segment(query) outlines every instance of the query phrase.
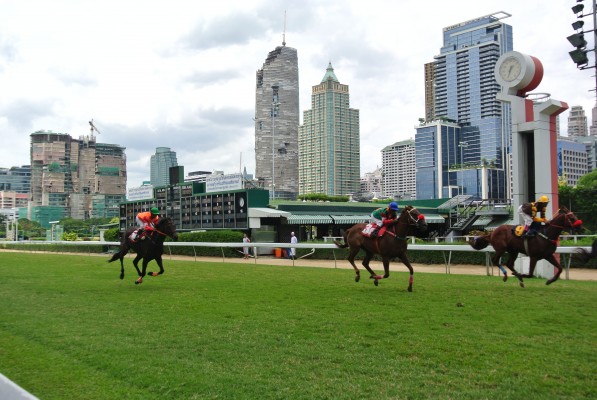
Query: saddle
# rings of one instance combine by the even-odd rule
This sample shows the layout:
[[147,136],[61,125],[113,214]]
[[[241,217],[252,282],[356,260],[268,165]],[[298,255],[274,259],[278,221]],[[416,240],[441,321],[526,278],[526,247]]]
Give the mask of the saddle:
[[136,243],[140,241],[145,239],[151,231],[146,230],[141,228],[137,228],[130,234],[128,238],[132,243]]
[[366,237],[372,238],[376,238],[382,237],[385,232],[387,228],[384,226],[381,227],[375,236],[373,236],[373,235],[378,227],[375,223],[368,223],[365,227],[361,232],[362,235]]

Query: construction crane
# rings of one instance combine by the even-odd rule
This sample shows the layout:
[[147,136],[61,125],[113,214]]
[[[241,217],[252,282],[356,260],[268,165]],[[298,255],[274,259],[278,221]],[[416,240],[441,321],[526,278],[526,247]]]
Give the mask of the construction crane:
[[89,122],[90,126],[90,135],[92,139],[94,136],[94,131],[98,133],[99,134],[101,133],[94,124],[93,121],[93,119],[92,118]]

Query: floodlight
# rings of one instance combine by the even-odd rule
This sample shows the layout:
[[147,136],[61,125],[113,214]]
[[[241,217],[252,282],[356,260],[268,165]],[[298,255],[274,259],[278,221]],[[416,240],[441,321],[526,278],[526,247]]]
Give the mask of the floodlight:
[[574,46],[578,48],[582,48],[586,46],[588,42],[584,39],[584,35],[581,33],[579,34],[574,34],[567,37],[568,41]]
[[573,13],[576,14],[582,13],[582,12],[584,9],[584,4],[578,4],[572,7],[572,9]]
[[573,29],[576,30],[582,29],[582,28],[584,25],[584,21],[580,20],[573,23],[572,24]]

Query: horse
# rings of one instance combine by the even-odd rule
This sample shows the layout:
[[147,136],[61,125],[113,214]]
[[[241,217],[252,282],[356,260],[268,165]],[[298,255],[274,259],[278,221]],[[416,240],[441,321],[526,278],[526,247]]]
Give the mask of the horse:
[[[567,208],[561,207],[551,221],[546,223],[543,231],[532,237],[518,237],[513,232],[517,225],[501,225],[490,233],[479,237],[469,239],[469,243],[475,250],[481,250],[491,245],[495,251],[491,259],[494,265],[498,266],[503,275],[503,281],[507,281],[508,275],[501,262],[501,258],[504,253],[510,254],[506,265],[513,275],[517,277],[521,287],[525,287],[523,278],[532,278],[538,260],[544,259],[556,267],[557,271],[552,278],[545,283],[549,285],[559,279],[563,269],[554,256],[561,232],[565,229],[580,228],[583,223]],[[519,253],[529,256],[530,260],[529,274],[518,273],[514,268],[514,263]]]
[[[147,266],[150,261],[155,260],[160,268],[160,272],[148,272],[148,276],[157,276],[163,274],[164,270],[162,261],[163,245],[166,235],[177,241],[178,236],[174,222],[170,217],[162,217],[157,223],[154,229],[149,232],[144,240],[132,241],[129,236],[138,228],[134,227],[129,227],[122,237],[118,252],[114,254],[108,262],[112,262],[118,259],[120,260],[121,268],[120,279],[124,279],[124,269],[123,260],[126,254],[132,249],[136,252],[136,256],[132,262],[139,276],[134,284],[141,284],[146,273]],[[142,270],[139,269],[138,263],[143,258]]]
[[[414,272],[406,253],[408,241],[407,235],[413,234],[415,230],[424,231],[427,229],[427,224],[423,215],[414,207],[409,205],[404,208],[395,222],[388,226],[386,232],[380,237],[373,238],[364,236],[361,231],[368,225],[365,223],[359,223],[346,230],[343,235],[343,244],[336,239],[334,242],[338,248],[350,248],[348,260],[356,272],[355,282],[360,282],[360,272],[354,262],[356,254],[362,249],[366,252],[362,264],[370,274],[370,279],[374,279],[374,285],[378,287],[379,279],[388,278],[390,274],[389,269],[390,260],[397,256],[410,271],[408,291],[412,293],[413,277]],[[384,276],[377,275],[368,264],[373,257],[375,253],[381,256],[384,268]]]
[[579,260],[583,264],[587,262],[593,258],[597,258],[597,239],[595,239],[592,244],[592,247],[590,252],[582,248],[578,248],[576,251],[575,258]]

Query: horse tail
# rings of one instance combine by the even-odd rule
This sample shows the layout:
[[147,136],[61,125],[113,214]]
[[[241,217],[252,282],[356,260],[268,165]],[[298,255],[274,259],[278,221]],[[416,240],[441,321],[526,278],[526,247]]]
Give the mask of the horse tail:
[[588,251],[584,249],[580,248],[576,250],[575,258],[579,260],[583,264],[587,262],[593,258],[597,258],[597,238],[593,243],[592,247],[591,252]]
[[343,234],[343,239],[344,243],[342,243],[335,239],[333,241],[335,245],[339,248],[345,248],[349,247],[347,238],[348,232],[348,230],[346,230]]
[[120,259],[121,252],[119,249],[119,251],[113,254],[111,259],[107,261],[109,262],[109,263],[117,260]]
[[490,243],[489,239],[489,235],[483,235],[485,236],[476,237],[469,239],[468,243],[476,250],[480,250],[486,248]]

